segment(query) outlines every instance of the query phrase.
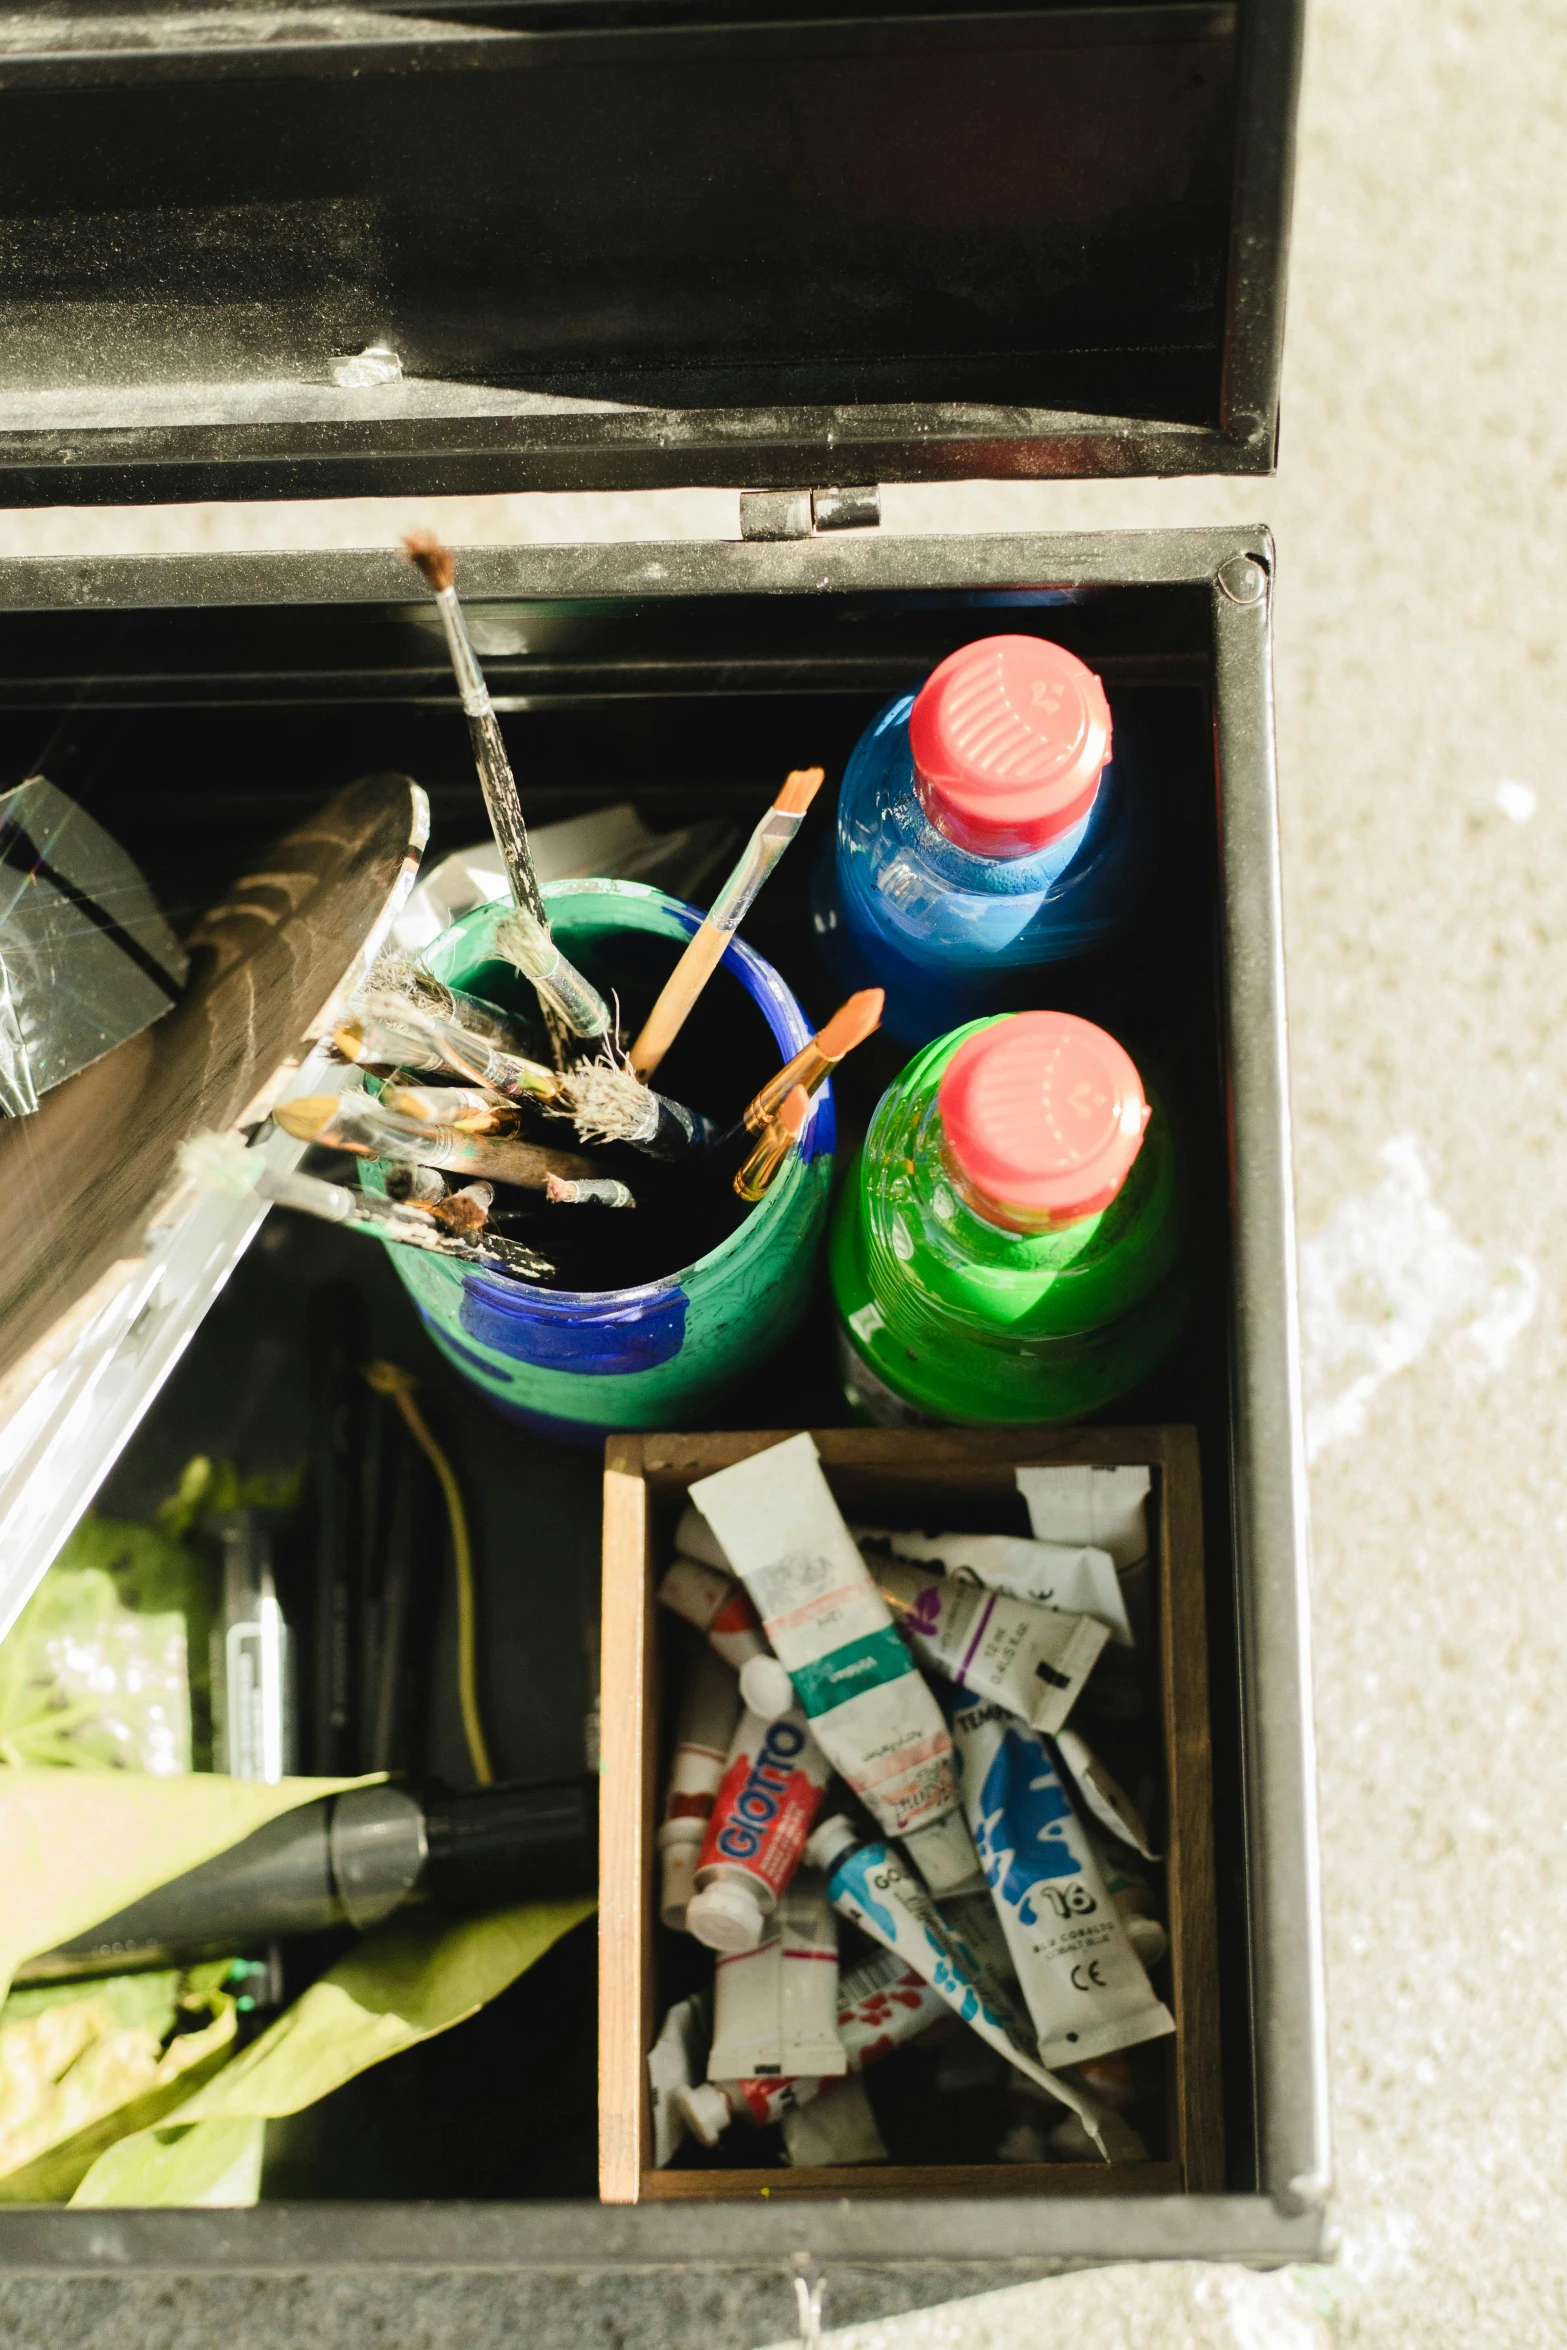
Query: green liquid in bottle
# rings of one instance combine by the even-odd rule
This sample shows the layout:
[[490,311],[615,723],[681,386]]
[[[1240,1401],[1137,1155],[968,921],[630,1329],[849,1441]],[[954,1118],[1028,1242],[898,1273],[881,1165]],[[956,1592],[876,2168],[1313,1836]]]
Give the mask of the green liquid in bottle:
[[[1016,1231],[980,1212],[960,1154],[945,1131],[938,1094],[945,1071],[968,1040],[1019,1019],[1060,1023],[1056,1015],[1015,1015],[969,1024],[923,1049],[883,1097],[840,1200],[830,1246],[845,1387],[857,1409],[884,1425],[901,1419],[1010,1424],[1079,1418],[1132,1389],[1152,1370],[1174,1338],[1188,1302],[1176,1156],[1165,1117],[1153,1111],[1129,1167],[1109,1203],[1047,1230]],[[1003,1121],[1003,1142],[1015,1152],[1033,1130]],[[1056,1132],[1050,1113],[1030,1098],[1021,1111]]]

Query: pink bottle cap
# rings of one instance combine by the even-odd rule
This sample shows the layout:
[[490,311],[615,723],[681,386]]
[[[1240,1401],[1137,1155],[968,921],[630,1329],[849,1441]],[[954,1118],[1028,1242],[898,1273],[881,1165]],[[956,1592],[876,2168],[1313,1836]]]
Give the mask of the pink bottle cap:
[[1109,1034],[1074,1015],[1032,1011],[1006,1017],[973,1036],[954,1054],[941,1079],[938,1098],[947,1167],[977,1214],[1010,1230],[1038,1232],[1074,1223],[1109,1206],[1136,1160],[1149,1114],[1136,1066]]
[[1111,716],[1099,677],[1070,652],[1051,642],[1024,636],[993,636],[964,646],[937,666],[914,701],[909,730],[918,794],[929,821],[961,847],[980,856],[1013,857],[1036,852],[1079,821],[1092,805],[1111,746]]

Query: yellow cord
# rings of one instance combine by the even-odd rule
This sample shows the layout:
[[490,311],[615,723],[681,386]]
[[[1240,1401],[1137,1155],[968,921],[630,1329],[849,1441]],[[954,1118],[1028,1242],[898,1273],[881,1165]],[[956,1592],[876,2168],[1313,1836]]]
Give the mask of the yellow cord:
[[476,1667],[476,1615],[472,1556],[468,1525],[460,1490],[448,1457],[433,1436],[414,1398],[416,1383],[411,1374],[390,1362],[378,1361],[365,1366],[364,1377],[374,1392],[391,1397],[413,1436],[429,1460],[441,1484],[450,1524],[457,1589],[458,1693],[464,1735],[476,1780],[482,1787],[494,1784],[478,1703]]

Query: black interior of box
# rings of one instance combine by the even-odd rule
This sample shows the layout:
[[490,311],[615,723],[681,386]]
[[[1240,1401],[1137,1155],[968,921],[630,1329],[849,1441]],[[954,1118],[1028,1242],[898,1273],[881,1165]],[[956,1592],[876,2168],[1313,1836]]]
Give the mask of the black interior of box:
[[[1122,1036],[1172,1109],[1191,1176],[1204,1302],[1178,1349],[1148,1384],[1103,1416],[1121,1423],[1196,1422],[1203,1449],[1230,2185],[1253,2181],[1230,1484],[1227,1192],[1208,601],[1196,588],[1050,593],[729,597],[478,608],[473,616],[532,823],[630,798],[655,827],[726,811],[750,823],[790,766],[820,761],[829,785],[743,932],[822,1018],[836,998],[811,942],[806,890],[847,752],[874,712],[960,642],[1005,628],[1063,640],[1105,677],[1118,734],[1157,777],[1165,839],[1156,894],[1114,955],[1039,978],[1035,1000],[1091,1015]],[[31,615],[0,623],[0,701],[6,710],[3,786],[41,770],[78,797],[136,854],[176,920],[188,920],[297,819],[357,773],[399,767],[424,784],[433,807],[432,856],[485,835],[482,808],[440,641],[426,609],[416,606]],[[296,1458],[307,1436],[303,1298],[317,1281],[348,1277],[365,1291],[376,1348],[411,1367],[472,1500],[478,1556],[483,1704],[501,1774],[539,1780],[581,1771],[599,1565],[600,1470],[596,1452],[538,1439],[495,1417],[433,1351],[381,1250],[277,1212],[226,1290],[102,1497],[102,1507],[136,1513],[161,1496],[193,1451],[229,1449],[258,1469]],[[381,2068],[270,2136],[267,2193],[333,2197],[593,2193],[594,2047],[590,1925],[476,2022]],[[805,1325],[707,1424],[743,1427],[842,1423],[824,1281]],[[468,1783],[454,1694],[454,1599],[446,1588],[433,1644],[423,1766]],[[839,1087],[840,1170],[904,1053],[880,1036],[846,1064]]]
[[696,0],[539,0],[479,6],[430,4],[422,9],[297,7],[281,27],[267,10],[80,6],[17,14],[0,31],[0,343],[5,391],[89,390],[115,421],[115,387],[170,390],[170,422],[196,413],[200,387],[282,381],[327,386],[333,357],[389,343],[408,376],[584,401],[714,409],[869,402],[975,402],[1207,425],[1218,423],[1234,167],[1235,10],[1194,0],[1093,6],[769,2],[720,10]]

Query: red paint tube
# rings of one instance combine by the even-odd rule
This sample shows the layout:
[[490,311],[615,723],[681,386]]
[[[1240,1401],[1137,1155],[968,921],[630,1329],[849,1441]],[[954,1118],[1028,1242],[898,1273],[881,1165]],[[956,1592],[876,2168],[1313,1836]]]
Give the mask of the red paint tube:
[[683,1931],[687,1906],[694,1887],[696,1865],[722,1778],[741,1703],[733,1671],[712,1649],[699,1650],[681,1708],[663,1818],[658,1837],[661,1865],[660,1916],[666,1927]]
[[704,1634],[711,1648],[738,1672],[744,1705],[767,1721],[780,1716],[794,1703],[791,1678],[769,1648],[753,1603],[738,1578],[727,1571],[678,1555],[658,1588],[658,1601]]
[[686,1929],[714,1950],[753,1950],[796,1869],[825,1791],[831,1767],[812,1736],[803,1712],[797,1707],[769,1723],[748,1709],[736,1730],[697,1865],[694,1892],[686,1912]]

